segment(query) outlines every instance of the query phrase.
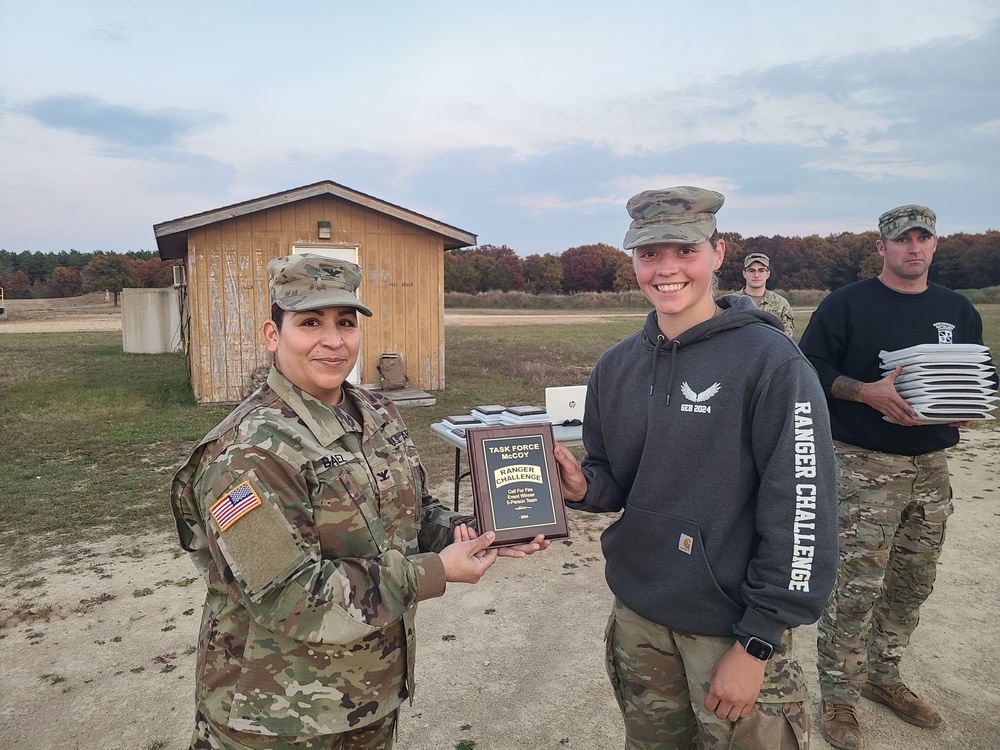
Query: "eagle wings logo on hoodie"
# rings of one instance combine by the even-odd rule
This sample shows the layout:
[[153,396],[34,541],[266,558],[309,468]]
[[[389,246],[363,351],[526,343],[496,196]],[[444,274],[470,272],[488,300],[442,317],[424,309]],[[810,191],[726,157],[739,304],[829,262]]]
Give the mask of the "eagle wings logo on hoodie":
[[700,403],[708,400],[718,393],[722,385],[718,382],[713,383],[710,387],[699,393],[695,392],[686,381],[681,383],[681,391],[685,398],[694,403]]

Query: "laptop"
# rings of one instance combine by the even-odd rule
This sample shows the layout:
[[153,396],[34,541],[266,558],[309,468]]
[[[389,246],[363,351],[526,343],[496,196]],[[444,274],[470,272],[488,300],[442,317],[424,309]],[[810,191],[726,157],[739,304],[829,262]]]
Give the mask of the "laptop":
[[558,426],[566,423],[575,424],[583,424],[587,385],[580,386],[550,387],[545,389],[545,410],[551,419],[552,424]]

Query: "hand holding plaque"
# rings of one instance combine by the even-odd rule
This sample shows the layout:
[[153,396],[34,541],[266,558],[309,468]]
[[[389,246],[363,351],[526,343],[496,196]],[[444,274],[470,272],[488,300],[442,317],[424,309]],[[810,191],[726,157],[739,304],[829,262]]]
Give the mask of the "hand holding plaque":
[[558,471],[554,456],[554,441],[551,423],[466,429],[467,454],[471,473],[475,512],[479,532],[492,531],[497,535],[492,547],[517,545],[530,542],[540,533],[548,539],[569,537]]

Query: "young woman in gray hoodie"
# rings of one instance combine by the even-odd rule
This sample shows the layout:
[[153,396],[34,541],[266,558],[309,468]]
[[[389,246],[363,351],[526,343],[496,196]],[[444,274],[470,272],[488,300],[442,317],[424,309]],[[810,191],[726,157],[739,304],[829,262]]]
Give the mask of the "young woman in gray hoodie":
[[641,331],[611,348],[599,359],[590,378],[583,431],[586,454],[581,466],[568,448],[555,446],[568,507],[586,511],[622,513],[602,536],[607,581],[616,599],[606,634],[608,672],[625,720],[627,748],[722,747],[773,749],[808,747],[810,722],[806,688],[791,647],[794,627],[818,620],[836,578],[837,552],[836,470],[825,397],[814,370],[774,317],[739,296],[713,297],[714,277],[726,250],[716,230],[715,214],[725,197],[694,186],[642,192],[627,203],[633,220],[623,246],[631,250],[639,287],[655,306]]

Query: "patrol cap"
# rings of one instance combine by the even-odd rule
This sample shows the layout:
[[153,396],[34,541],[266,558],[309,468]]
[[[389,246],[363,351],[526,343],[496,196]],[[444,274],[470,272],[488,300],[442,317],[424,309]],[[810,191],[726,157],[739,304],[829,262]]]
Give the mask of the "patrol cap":
[[723,205],[725,198],[721,193],[693,186],[681,186],[641,192],[628,200],[626,208],[633,220],[624,240],[623,247],[629,249],[656,243],[698,243],[708,240],[716,230],[716,212]]
[[764,266],[769,269],[770,265],[769,258],[766,254],[757,252],[759,253],[751,253],[746,256],[744,262],[744,269],[745,269],[755,262],[760,263]]
[[361,267],[351,262],[310,253],[302,253],[272,259],[268,264],[270,299],[282,309],[292,311],[311,310],[328,307],[350,307],[369,317],[374,314],[355,296],[362,279]]
[[895,240],[902,234],[914,228],[926,229],[931,235],[936,235],[936,214],[929,208],[918,205],[906,205],[889,210],[879,217],[879,233],[891,240]]

